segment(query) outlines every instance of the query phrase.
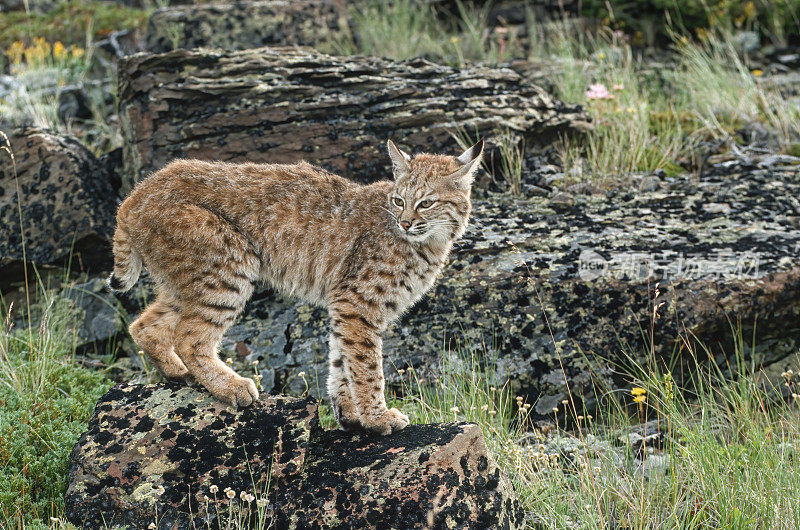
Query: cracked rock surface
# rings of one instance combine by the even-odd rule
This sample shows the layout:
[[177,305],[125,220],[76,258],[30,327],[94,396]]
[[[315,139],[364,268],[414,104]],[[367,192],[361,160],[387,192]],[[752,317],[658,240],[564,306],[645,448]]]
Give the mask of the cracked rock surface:
[[[493,462],[477,425],[464,423],[411,426],[388,438],[323,430],[318,425],[315,400],[272,396],[262,397],[255,406],[239,411],[231,410],[198,389],[173,385],[119,385],[112,388],[99,402],[87,429],[72,451],[65,504],[68,520],[82,528],[117,527],[147,528],[153,522],[158,528],[185,529],[207,524],[216,527],[219,515],[227,513],[230,505],[256,512],[259,498],[268,500],[262,513],[271,519],[273,528],[516,528],[523,524],[523,515],[510,483]],[[228,488],[235,493],[230,499],[226,493]]]
[[476,137],[507,130],[533,145],[557,138],[558,134],[585,126],[589,116],[579,106],[563,104],[510,69],[476,66],[459,70],[420,59],[400,62],[373,57],[343,57],[328,55],[306,48],[270,47],[237,51],[203,50],[180,50],[159,54],[138,53],[121,60],[119,68],[120,117],[125,141],[123,192],[129,191],[134,182],[178,157],[225,161],[295,163],[301,158],[363,183],[378,180],[390,174],[384,143],[390,136],[407,146],[422,147],[432,152],[453,152],[458,148],[452,135],[461,129]]

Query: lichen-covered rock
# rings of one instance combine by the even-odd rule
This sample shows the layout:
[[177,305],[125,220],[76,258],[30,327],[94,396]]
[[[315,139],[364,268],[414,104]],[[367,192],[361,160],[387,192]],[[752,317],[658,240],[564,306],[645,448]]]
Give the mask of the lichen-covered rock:
[[[34,129],[20,129],[10,136],[10,147],[16,162],[16,170],[8,153],[0,150],[0,269],[21,263],[23,259],[23,238],[26,259],[36,264],[48,264],[67,258],[72,252],[75,263],[89,264],[99,259],[106,259],[110,248],[109,243],[113,228],[114,196],[111,187],[96,158],[75,139]],[[20,201],[22,212],[21,224],[19,210]]]
[[509,130],[527,138],[529,146],[575,127],[584,126],[588,117],[579,106],[564,105],[510,69],[479,66],[459,70],[422,60],[398,62],[372,57],[335,57],[307,49],[276,47],[231,52],[178,50],[162,54],[137,54],[121,60],[119,71],[120,117],[125,140],[123,192],[129,190],[135,181],[177,157],[235,161],[291,163],[304,159],[359,181],[375,181],[391,175],[384,145],[389,136],[411,147],[439,153],[457,149],[452,135],[460,130],[474,136]]
[[344,0],[271,0],[267,1],[205,4],[167,7],[155,11],[148,20],[147,37],[147,49],[156,52],[164,52],[179,48],[197,48],[204,47],[234,50],[262,47],[266,45],[290,45],[313,46],[320,42],[328,42],[342,37],[347,30],[347,12]]
[[276,528],[309,529],[336,528],[461,528],[504,529],[523,527],[524,515],[509,480],[495,464],[486,447],[480,427],[467,423],[413,425],[388,437],[373,437],[336,431],[320,432],[313,438],[302,474],[300,489],[277,495],[275,502],[281,508],[275,515]]
[[[800,302],[800,169],[791,166],[759,169],[734,167],[699,178],[687,177],[664,183],[667,189],[651,192],[618,189],[605,195],[575,196],[575,203],[557,212],[547,197],[518,198],[500,194],[476,201],[471,226],[432,291],[384,336],[385,365],[390,383],[400,382],[395,368],[415,367],[420,378],[431,380],[440,369],[436,361],[445,350],[487,358],[500,383],[510,377],[519,392],[528,395],[535,412],[546,417],[571,391],[576,400],[592,407],[597,386],[620,387],[612,366],[642,356],[651,346],[642,334],[649,335],[654,306],[661,305],[653,327],[655,354],[669,357],[677,350],[679,360],[692,360],[686,349],[693,335],[711,347],[713,355],[732,352],[732,324],[741,323],[744,339],[749,342],[755,325],[757,350],[743,351],[764,367],[797,350]],[[258,368],[269,374],[277,389],[292,392],[324,388],[327,320],[322,310],[264,293],[257,296],[224,340],[222,356],[261,361]],[[653,300],[658,282],[659,297]]]
[[[69,486],[65,496],[67,519],[82,528],[121,527],[146,528],[152,521],[160,528],[191,528],[190,513],[197,520],[215,520],[218,513],[225,513],[231,500],[224,493],[225,487],[253,494],[280,486],[301,471],[312,431],[317,425],[316,404],[311,400],[273,396],[264,397],[253,406],[237,412],[229,409],[207,393],[189,387],[172,385],[117,385],[99,400],[88,428],[74,448],[70,458]],[[219,491],[213,494],[211,485],[216,485]]]
[[[521,526],[524,517],[511,485],[490,457],[478,426],[467,423],[413,426],[387,438],[319,429],[314,401],[276,396],[264,397],[253,406],[240,411],[229,410],[202,390],[174,385],[117,385],[100,400],[88,428],[74,448],[70,458],[69,486],[64,500],[67,519],[82,528],[117,527],[146,528],[153,522],[157,528],[184,529],[222,525],[230,510],[241,516],[244,506],[249,507],[251,523],[257,510],[275,528],[515,528]],[[225,492],[228,487],[236,493],[231,500]],[[257,500],[266,499],[267,508]]]

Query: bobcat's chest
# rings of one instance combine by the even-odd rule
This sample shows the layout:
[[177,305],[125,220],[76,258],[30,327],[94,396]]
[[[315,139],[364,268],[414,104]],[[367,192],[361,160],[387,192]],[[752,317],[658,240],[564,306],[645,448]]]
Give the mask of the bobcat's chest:
[[401,313],[415,304],[430,290],[438,277],[443,267],[443,263],[439,262],[431,265],[413,267],[407,270],[407,273],[398,278],[396,283],[397,287],[399,312]]

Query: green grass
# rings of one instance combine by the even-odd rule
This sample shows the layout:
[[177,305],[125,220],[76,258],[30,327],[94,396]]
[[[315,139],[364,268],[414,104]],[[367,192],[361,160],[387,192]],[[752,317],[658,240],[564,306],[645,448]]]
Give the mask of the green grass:
[[[561,425],[546,434],[530,426],[529,407],[519,398],[513,399],[510,385],[499,380],[491,365],[471,355],[448,353],[442,360],[443,371],[435,385],[420,383],[411,371],[401,404],[415,423],[463,420],[479,423],[494,457],[510,477],[529,517],[530,528],[767,528],[788,529],[800,527],[800,401],[790,393],[800,393],[800,380],[795,374],[784,374],[784,383],[790,392],[788,400],[763,380],[763,374],[739,364],[740,373],[728,379],[714,365],[696,374],[686,388],[678,388],[670,372],[638,366],[629,371],[631,380],[645,391],[643,404],[637,404],[628,389],[618,389],[604,396],[605,406],[593,416],[572,409],[571,400],[560,407],[559,414],[569,416],[577,427],[568,431]],[[669,434],[660,455],[663,470],[643,474],[640,460],[629,450],[604,450],[602,440],[614,439],[620,432],[628,432],[645,418],[662,420]],[[740,339],[731,359],[743,359],[745,345]],[[568,447],[583,449],[574,460],[566,457]]]
[[[593,119],[593,127],[585,134],[564,138],[557,147],[568,180],[613,185],[655,170],[664,170],[669,176],[693,169],[698,144],[707,140],[721,140],[724,150],[742,141],[736,130],[753,122],[765,126],[775,150],[786,152],[795,149],[800,139],[800,103],[752,71],[737,48],[734,32],[722,29],[704,31],[694,40],[672,31],[673,50],[666,66],[654,68],[631,43],[631,35],[612,28],[612,23],[598,27],[569,20],[539,21],[529,12],[525,42],[517,36],[513,27],[490,28],[487,10],[461,6],[456,18],[439,12],[434,4],[417,0],[402,0],[390,3],[367,1],[352,4],[354,37],[330,45],[337,53],[375,55],[404,60],[420,56],[455,66],[468,66],[475,63],[498,64],[516,57],[555,65],[554,74],[546,80],[561,101],[582,104]],[[488,140],[495,154],[494,179],[507,182],[507,190],[516,193],[521,189],[519,143],[508,143],[509,137],[499,132]],[[609,96],[597,98],[589,90],[592,85],[603,85]]]
[[343,55],[373,55],[399,60],[424,57],[455,66],[461,66],[471,62],[499,63],[522,53],[517,37],[512,30],[494,30],[488,26],[488,10],[474,7],[469,4],[457,2],[458,16],[448,24],[442,23],[434,4],[423,0],[399,0],[391,2],[376,0],[366,0],[351,4],[353,35],[326,45],[326,50]]
[[68,454],[83,431],[98,399],[112,384],[105,374],[82,367],[74,362],[74,350],[70,330],[76,323],[69,301],[42,294],[39,301],[44,309],[41,326],[29,329],[13,329],[7,320],[0,331],[0,432],[0,518],[5,528],[32,528],[48,526],[51,517],[60,518],[63,511],[63,495],[66,488]]

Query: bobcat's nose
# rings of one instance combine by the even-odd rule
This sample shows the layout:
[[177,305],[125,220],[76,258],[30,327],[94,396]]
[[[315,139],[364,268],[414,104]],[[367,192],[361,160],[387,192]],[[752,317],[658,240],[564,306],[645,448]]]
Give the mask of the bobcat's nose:
[[412,224],[411,222],[407,221],[400,221],[399,224],[401,228],[405,231],[408,231],[410,228]]

